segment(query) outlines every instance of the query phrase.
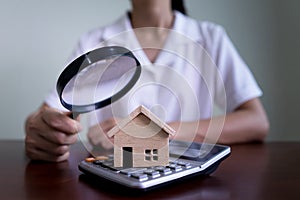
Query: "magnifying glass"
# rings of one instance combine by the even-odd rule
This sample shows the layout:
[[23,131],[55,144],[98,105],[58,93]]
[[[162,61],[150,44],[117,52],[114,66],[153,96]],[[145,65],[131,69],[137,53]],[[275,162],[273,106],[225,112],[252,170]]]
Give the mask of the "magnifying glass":
[[79,114],[88,112],[105,107],[118,100],[129,92],[132,87],[136,84],[141,74],[141,66],[139,62],[132,52],[124,47],[116,46],[109,46],[96,49],[88,52],[80,56],[70,63],[63,71],[58,78],[56,87],[61,104],[67,109],[72,112],[72,118],[76,118]]

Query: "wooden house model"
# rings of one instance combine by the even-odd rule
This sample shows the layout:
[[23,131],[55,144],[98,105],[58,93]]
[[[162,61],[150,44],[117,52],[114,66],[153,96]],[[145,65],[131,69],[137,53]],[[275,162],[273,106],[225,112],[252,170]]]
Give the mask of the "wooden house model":
[[160,166],[164,166],[168,165],[169,161],[169,136],[175,134],[174,130],[164,122],[163,122],[149,110],[142,106],[137,107],[130,115],[119,123],[107,133],[109,137],[114,137],[114,167],[141,167]]

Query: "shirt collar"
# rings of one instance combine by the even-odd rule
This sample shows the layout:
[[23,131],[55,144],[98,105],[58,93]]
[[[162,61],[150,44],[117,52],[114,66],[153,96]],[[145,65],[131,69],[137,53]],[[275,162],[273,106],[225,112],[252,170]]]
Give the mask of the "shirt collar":
[[175,19],[173,27],[173,30],[178,33],[183,35],[188,38],[194,41],[198,41],[198,42],[202,40],[200,31],[199,27],[199,23],[196,20],[184,15],[181,13],[177,11],[174,11]]
[[[174,11],[175,18],[174,23],[172,30],[189,38],[194,41],[198,41],[198,42],[202,40],[201,35],[199,30],[199,26],[196,20],[190,18],[177,11]],[[105,27],[103,32],[102,39],[104,40],[108,40],[112,38],[116,37],[124,32],[133,30],[132,29],[132,27],[128,13],[125,13],[114,23],[110,25]]]
[[[101,40],[104,42],[104,45],[116,45],[125,47],[131,50],[135,50],[135,53],[141,63],[150,64],[150,62],[144,53],[141,49],[140,45],[132,31],[132,27],[128,12],[119,18],[116,22],[104,28]],[[200,31],[198,22],[193,19],[188,17],[177,11],[174,11],[175,18],[174,23],[172,29],[172,34],[170,34],[166,42],[165,47],[170,51],[176,52],[181,51],[176,47],[183,46],[187,46],[191,44],[191,42],[201,43],[202,39]],[[166,61],[171,62],[173,57],[169,54],[164,53],[160,53],[157,58],[155,62],[158,63],[163,63],[168,65],[171,63],[166,63]]]
[[118,34],[119,35],[127,31],[131,31],[132,29],[131,23],[127,12],[126,14],[124,14],[114,23],[105,27],[103,31],[102,38],[103,41],[110,40],[116,38],[118,38]]

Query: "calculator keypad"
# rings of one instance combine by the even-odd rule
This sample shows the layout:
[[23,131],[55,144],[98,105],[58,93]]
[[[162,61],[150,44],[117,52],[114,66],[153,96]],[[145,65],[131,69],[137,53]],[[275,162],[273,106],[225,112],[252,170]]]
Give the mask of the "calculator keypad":
[[[231,149],[227,146],[206,144],[202,143],[192,143],[192,144],[179,141],[173,141],[170,144],[170,160],[167,166],[141,167],[124,168],[114,167],[114,159],[113,155],[105,156],[100,156],[92,158],[87,158],[79,163],[79,170],[86,174],[106,179],[130,188],[139,189],[146,189],[166,183],[171,183],[172,181],[179,180],[184,177],[187,177],[191,175],[206,175],[211,174],[226,157],[230,155]],[[197,156],[202,154],[200,149],[211,150],[203,156]]]
[[194,166],[190,163],[181,161],[171,161],[170,160],[169,165],[165,166],[145,167],[127,168],[118,168],[114,167],[113,161],[113,157],[110,156],[108,159],[94,160],[93,162],[89,162],[91,166],[109,170],[115,173],[119,173],[133,179],[134,180],[141,182],[149,180],[157,179],[176,173],[193,168],[197,167],[199,166]]

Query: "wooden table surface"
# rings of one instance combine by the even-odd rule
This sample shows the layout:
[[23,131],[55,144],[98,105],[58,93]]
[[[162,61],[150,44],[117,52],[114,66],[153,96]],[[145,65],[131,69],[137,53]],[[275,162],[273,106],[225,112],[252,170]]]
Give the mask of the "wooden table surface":
[[174,184],[161,188],[143,193],[127,190],[115,184],[102,180],[92,180],[81,174],[77,167],[78,163],[87,156],[87,152],[79,142],[71,148],[71,156],[68,161],[60,163],[32,162],[25,157],[24,150],[24,146],[23,141],[0,141],[1,168],[0,173],[0,200],[27,199],[27,200],[36,199],[50,199],[54,200],[67,199],[73,200],[82,199],[86,200],[101,199],[213,199],[247,199],[251,200],[264,199],[300,199],[300,142],[271,142],[263,144],[249,144],[232,146],[232,153],[219,167],[213,174],[207,177],[196,177]]

